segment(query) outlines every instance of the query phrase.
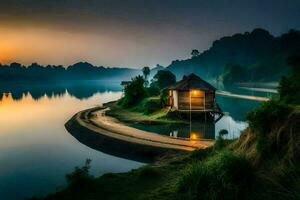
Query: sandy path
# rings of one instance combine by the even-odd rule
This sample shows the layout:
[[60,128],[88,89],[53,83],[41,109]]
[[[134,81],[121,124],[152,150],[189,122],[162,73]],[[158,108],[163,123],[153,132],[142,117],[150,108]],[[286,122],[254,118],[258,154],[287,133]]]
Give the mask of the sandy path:
[[255,96],[245,95],[235,94],[227,91],[223,91],[219,90],[215,92],[217,93],[216,94],[224,96],[232,97],[237,98],[252,100],[259,101],[269,101],[270,99],[271,98],[261,97]]
[[90,110],[79,112],[76,117],[78,122],[83,126],[92,130],[97,133],[111,137],[120,140],[156,147],[175,149],[190,151],[201,148],[205,148],[211,146],[214,142],[205,140],[201,141],[178,139],[165,136],[150,132],[140,130],[135,128],[129,127],[123,124],[114,118],[105,115],[105,113],[108,109],[107,107],[106,109]]

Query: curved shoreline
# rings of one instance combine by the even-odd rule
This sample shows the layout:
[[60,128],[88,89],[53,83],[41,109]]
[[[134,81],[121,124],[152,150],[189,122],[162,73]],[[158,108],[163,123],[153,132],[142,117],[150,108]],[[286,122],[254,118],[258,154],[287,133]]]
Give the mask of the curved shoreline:
[[144,131],[127,126],[123,124],[116,119],[105,115],[105,111],[109,108],[103,107],[98,107],[81,111],[74,115],[65,125],[66,129],[77,139],[81,142],[95,149],[102,151],[102,152],[112,154],[121,157],[128,158],[139,161],[152,160],[156,157],[164,153],[177,151],[191,151],[197,149],[206,148],[210,146],[215,142],[211,141],[199,141],[183,140],[160,135],[155,133]]
[[255,96],[245,95],[232,93],[227,91],[219,90],[215,92],[217,93],[216,94],[227,97],[237,98],[249,100],[259,101],[263,102],[271,100],[269,99],[271,98],[263,97]]

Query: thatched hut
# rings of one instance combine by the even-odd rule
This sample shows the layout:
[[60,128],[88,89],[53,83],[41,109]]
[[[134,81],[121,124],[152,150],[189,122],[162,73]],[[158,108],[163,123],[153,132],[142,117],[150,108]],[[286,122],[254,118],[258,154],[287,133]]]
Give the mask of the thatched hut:
[[187,76],[184,76],[182,80],[173,85],[169,87],[168,102],[169,106],[173,109],[178,111],[209,112],[221,112],[219,107],[216,102],[215,98],[215,94],[216,88],[196,75],[195,74],[191,74]]

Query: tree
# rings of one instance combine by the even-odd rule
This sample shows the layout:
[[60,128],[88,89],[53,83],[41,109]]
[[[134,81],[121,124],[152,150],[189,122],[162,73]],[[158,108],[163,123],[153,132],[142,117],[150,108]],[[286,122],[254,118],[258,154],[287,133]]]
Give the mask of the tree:
[[159,94],[159,91],[175,83],[176,83],[176,79],[175,75],[171,72],[167,70],[159,70],[155,75],[153,78],[152,82],[150,86],[150,88],[155,88],[158,92]]
[[193,49],[191,53],[192,57],[193,58],[194,58],[200,55],[200,53],[197,49]]
[[147,66],[145,66],[145,68],[144,66],[142,70],[145,80],[147,80],[147,78],[150,74],[150,68]]
[[146,87],[148,84],[148,79],[147,79],[150,74],[150,68],[148,66],[144,66],[146,67],[143,67],[142,71],[144,76],[145,82]]
[[93,178],[94,177],[90,174],[91,162],[93,160],[89,159],[86,159],[85,164],[84,166],[80,167],[75,167],[74,171],[69,174],[66,175],[66,179],[69,184],[75,186],[86,186]]
[[291,74],[287,76],[283,76],[280,81],[279,84],[278,90],[279,92],[280,100],[285,102],[286,103],[295,104],[299,104],[300,102],[300,55],[295,55],[290,57],[289,57],[287,61],[290,66],[292,67]]
[[230,85],[237,82],[240,82],[246,79],[248,75],[245,69],[241,66],[237,64],[227,64],[225,67],[223,75],[223,83],[226,85]]
[[143,77],[139,75],[139,76],[134,77],[131,82],[127,85],[125,86],[124,91],[124,98],[122,98],[121,104],[126,107],[134,106],[135,105],[145,98],[147,95],[147,93],[145,87],[144,88],[145,81]]

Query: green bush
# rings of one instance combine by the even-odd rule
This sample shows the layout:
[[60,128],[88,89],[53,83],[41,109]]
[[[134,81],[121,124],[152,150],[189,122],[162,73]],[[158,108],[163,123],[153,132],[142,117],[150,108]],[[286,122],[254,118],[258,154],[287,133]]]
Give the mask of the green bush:
[[162,175],[161,174],[159,170],[153,167],[149,166],[146,166],[141,168],[136,172],[138,173],[138,177],[142,179],[153,179],[157,178]]
[[161,104],[159,99],[153,98],[149,98],[143,105],[143,110],[145,114],[150,114],[157,111],[161,109]]
[[272,138],[272,131],[277,130],[286,120],[292,109],[290,106],[275,100],[271,100],[271,101],[263,103],[262,105],[253,111],[248,114],[247,117],[249,123],[249,127],[253,130],[257,137],[257,149],[262,155],[266,155],[273,152],[276,152],[276,138]]
[[124,91],[124,97],[121,99],[120,104],[125,107],[128,107],[133,106],[137,104],[146,97],[147,97],[147,92],[144,86],[145,82],[144,78],[142,76],[138,76],[134,78],[133,78],[131,82],[127,85],[125,86]]
[[161,104],[159,98],[155,97],[148,97],[150,98],[146,98],[139,103],[134,109],[136,111],[141,112],[145,114],[150,114],[157,111],[161,109]]
[[167,105],[168,98],[168,94],[169,90],[167,89],[163,89],[162,91],[161,89],[160,96],[160,101],[163,106]]
[[208,148],[195,150],[191,153],[190,158],[195,159],[193,160],[201,161],[207,158],[213,154],[213,148],[212,147]]
[[89,174],[91,159],[87,159],[84,166],[80,167],[75,167],[74,171],[69,174],[66,175],[66,179],[69,185],[76,186],[86,186],[93,178],[93,176]]
[[197,162],[193,163],[184,169],[178,181],[177,186],[177,191],[179,196],[183,199],[188,199],[192,200],[197,199],[242,199],[250,189],[253,178],[253,171],[251,166],[249,162],[242,156],[229,151],[225,151],[216,155],[208,160],[204,162]]
[[280,81],[278,89],[280,98],[281,101],[286,103],[293,104],[298,104],[299,106],[300,100],[300,54],[292,56],[287,59],[287,61],[290,67],[291,65],[291,73],[287,76],[282,77]]
[[247,115],[247,119],[249,123],[250,128],[261,134],[268,134],[271,130],[276,124],[280,125],[286,118],[291,111],[291,110],[290,106],[275,100],[270,100],[272,101],[265,102],[259,107],[254,110]]
[[150,96],[156,96],[160,94],[160,89],[157,87],[153,85],[151,86],[148,88],[147,87],[147,91],[149,95]]

